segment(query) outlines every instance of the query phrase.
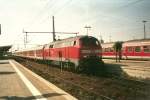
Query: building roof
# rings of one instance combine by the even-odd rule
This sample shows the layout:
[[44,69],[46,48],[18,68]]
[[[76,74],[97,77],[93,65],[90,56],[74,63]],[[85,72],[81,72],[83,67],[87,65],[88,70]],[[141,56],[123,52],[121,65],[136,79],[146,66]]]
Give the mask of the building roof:
[[3,54],[3,52],[6,52],[13,46],[9,45],[7,46],[0,46],[0,54]]

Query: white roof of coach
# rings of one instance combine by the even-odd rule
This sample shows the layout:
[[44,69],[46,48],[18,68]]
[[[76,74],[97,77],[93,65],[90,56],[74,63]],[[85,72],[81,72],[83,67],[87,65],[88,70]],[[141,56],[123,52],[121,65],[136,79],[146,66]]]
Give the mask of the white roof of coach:
[[114,43],[115,42],[112,42],[108,43],[103,43],[101,44],[102,48],[108,48],[113,47]]
[[127,41],[123,43],[123,46],[139,46],[150,45],[150,39],[144,39],[146,40],[141,39],[143,40],[135,40]]
[[43,45],[35,47],[30,48],[27,48],[22,50],[16,51],[18,52],[29,51],[34,50],[38,50],[43,48]]

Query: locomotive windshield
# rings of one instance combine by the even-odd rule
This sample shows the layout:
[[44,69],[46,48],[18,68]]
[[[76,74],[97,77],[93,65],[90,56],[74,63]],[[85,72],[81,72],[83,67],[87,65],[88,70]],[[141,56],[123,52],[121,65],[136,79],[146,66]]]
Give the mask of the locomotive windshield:
[[84,37],[80,39],[82,43],[82,46],[85,47],[90,47],[88,46],[92,47],[90,46],[95,47],[101,46],[100,45],[100,44],[98,40],[96,38],[87,36],[85,37]]

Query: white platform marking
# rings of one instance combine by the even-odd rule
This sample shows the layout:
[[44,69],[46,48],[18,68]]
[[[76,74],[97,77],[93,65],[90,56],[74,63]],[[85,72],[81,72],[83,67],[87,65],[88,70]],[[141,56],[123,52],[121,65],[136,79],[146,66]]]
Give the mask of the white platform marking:
[[55,86],[55,85],[44,79],[40,76],[34,73],[28,69],[24,67],[24,66],[17,62],[14,62],[18,64],[16,65],[18,65],[23,68],[23,69],[27,71],[32,75],[38,79],[42,82],[46,84],[44,85],[46,85],[50,88],[58,93],[62,94],[66,94],[65,95],[61,95],[65,98],[67,99],[65,100],[78,100],[78,99],[69,94],[63,90]]
[[[42,95],[38,89],[24,76],[22,72],[18,69],[14,63],[11,62],[13,61],[9,61],[9,62],[15,70],[25,84],[28,88],[32,94],[32,95],[36,97],[37,96],[42,96]],[[38,100],[47,100],[47,99],[43,97],[44,98],[35,99]]]

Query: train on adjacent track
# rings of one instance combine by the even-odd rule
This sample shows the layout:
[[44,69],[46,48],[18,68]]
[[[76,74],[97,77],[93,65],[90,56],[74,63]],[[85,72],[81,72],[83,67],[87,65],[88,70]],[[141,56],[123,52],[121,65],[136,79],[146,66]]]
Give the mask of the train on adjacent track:
[[77,69],[79,70],[83,68],[81,66],[85,67],[83,66],[90,63],[91,63],[92,60],[93,64],[97,62],[99,63],[103,63],[102,60],[102,48],[100,43],[95,37],[89,36],[75,36],[77,37],[73,37],[60,40],[55,41],[48,44],[43,45],[41,46],[26,50],[18,51],[17,51],[12,55],[16,56],[26,58],[39,60],[46,61],[57,64],[60,64],[60,61],[63,66],[67,66],[67,68],[70,63],[72,68],[73,69]]
[[[140,39],[136,40],[132,40],[123,42],[122,47],[121,55],[123,59],[133,59],[146,60],[150,60],[150,39]],[[109,43],[103,43],[101,44],[103,49],[102,50],[102,54],[103,58],[115,58],[115,54],[116,54],[114,49],[113,47],[115,43],[116,42],[113,42]]]

